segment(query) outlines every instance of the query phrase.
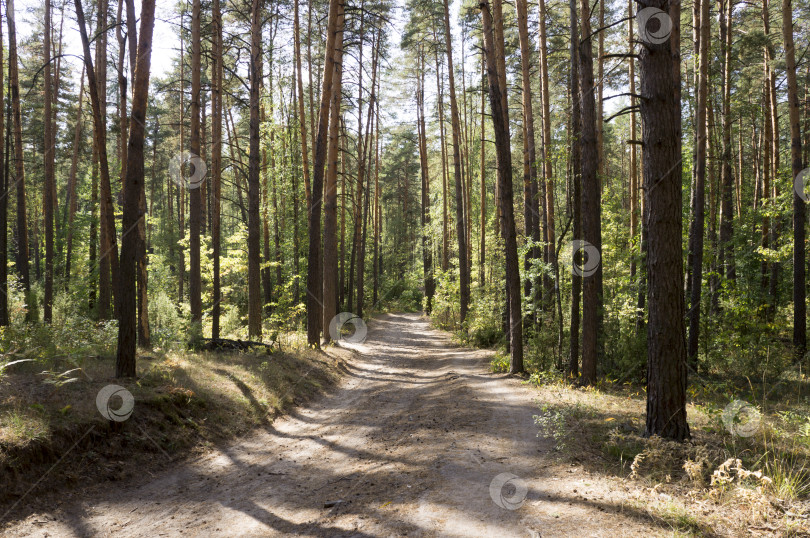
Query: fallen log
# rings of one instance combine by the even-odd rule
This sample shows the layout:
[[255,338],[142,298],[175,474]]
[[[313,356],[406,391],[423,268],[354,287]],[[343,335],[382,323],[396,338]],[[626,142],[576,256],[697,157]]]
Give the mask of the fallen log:
[[201,349],[208,351],[249,351],[255,347],[263,347],[268,352],[272,350],[272,345],[266,343],[253,341],[237,340],[221,338],[214,339],[210,338],[203,338],[204,343]]

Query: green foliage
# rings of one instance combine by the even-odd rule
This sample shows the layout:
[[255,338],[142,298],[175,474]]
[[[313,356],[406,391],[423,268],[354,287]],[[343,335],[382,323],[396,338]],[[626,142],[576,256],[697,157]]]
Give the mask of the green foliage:
[[179,345],[179,341],[178,337],[182,332],[185,326],[185,322],[180,316],[178,309],[173,300],[163,291],[150,293],[149,300],[149,319],[152,342],[156,347],[170,347]]

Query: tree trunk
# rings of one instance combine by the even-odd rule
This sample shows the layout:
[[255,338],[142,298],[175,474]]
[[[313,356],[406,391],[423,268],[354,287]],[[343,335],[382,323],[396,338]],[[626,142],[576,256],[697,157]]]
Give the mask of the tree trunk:
[[[794,270],[793,281],[793,343],[796,359],[802,360],[806,351],[806,289],[805,274],[806,270],[805,241],[806,210],[804,197],[807,192],[802,183],[802,192],[793,191],[793,230],[794,242],[793,265]],[[791,130],[791,160],[792,176],[795,178],[801,174],[803,168],[799,102],[793,30],[792,0],[782,0],[783,31],[788,89],[789,119]]]
[[330,108],[332,81],[335,68],[335,44],[338,34],[343,32],[342,16],[338,25],[338,12],[343,13],[343,0],[330,0],[327,30],[327,41],[325,51],[325,60],[317,134],[313,152],[312,202],[309,214],[309,250],[307,280],[307,337],[310,346],[319,346],[323,313],[322,302],[323,268],[321,262],[321,221],[324,167],[327,156],[327,146],[326,142]]
[[731,128],[730,95],[731,30],[731,0],[722,0],[720,8],[720,38],[723,62],[723,74],[721,87],[722,97],[722,123],[721,198],[720,246],[723,252],[724,268],[725,277],[730,281],[734,281],[736,277],[732,240],[733,240],[733,216],[734,208],[733,199],[734,181],[731,164],[731,147],[730,136]]
[[550,155],[552,148],[550,101],[549,80],[548,53],[546,25],[546,9],[545,0],[539,0],[539,41],[541,77],[540,75],[543,115],[542,113],[543,129],[543,142],[540,153],[540,159],[543,165],[544,186],[542,190],[544,194],[543,204],[543,229],[541,237],[546,243],[544,260],[556,267],[557,263],[554,247],[555,235],[554,183],[553,178],[552,161]]
[[[443,210],[442,233],[442,263],[441,268],[443,272],[447,272],[449,265],[449,239],[448,220],[447,165],[447,157],[445,137],[444,116],[444,82],[438,54],[438,45],[434,50],[436,66],[437,90],[440,139],[441,158],[442,168],[442,198]],[[438,39],[434,34],[434,39]]]
[[[9,325],[10,321],[8,301],[8,206],[9,186],[10,128],[8,124],[10,119],[10,102],[0,114],[0,141],[4,141],[4,146],[0,152],[0,327]],[[4,76],[3,55],[0,53],[0,103],[5,103],[4,88]],[[2,32],[2,19],[0,19],[0,43],[3,43]]]
[[359,199],[361,206],[360,214],[362,227],[358,227],[358,252],[357,265],[358,269],[356,315],[362,318],[364,313],[364,296],[367,218],[370,195],[370,180],[371,176],[370,165],[371,158],[370,154],[371,148],[370,140],[375,136],[374,130],[374,108],[377,98],[377,73],[379,62],[379,48],[375,45],[380,42],[381,30],[378,31],[377,37],[373,42],[372,78],[370,99],[368,109],[368,120],[363,147],[362,165],[358,174],[358,185],[362,186],[363,179],[367,184]]
[[251,17],[250,101],[250,134],[248,192],[248,327],[250,337],[261,338],[262,334],[261,311],[260,255],[260,217],[259,213],[260,199],[259,185],[260,173],[260,92],[262,73],[262,0],[252,0]]
[[[635,44],[633,30],[633,0],[629,0],[628,7],[628,43],[631,55],[628,59],[628,71],[631,109],[633,109],[630,115],[630,132],[631,136],[630,153],[630,235],[632,252],[630,272],[631,282],[635,283],[637,279],[637,262],[636,247],[639,243],[637,237],[639,233],[638,227],[639,203],[638,153],[637,125],[636,116],[637,102],[635,96],[636,92],[635,57]],[[636,316],[643,316],[643,311]]]
[[[18,63],[14,0],[6,0],[6,12],[9,34],[9,81],[11,92],[11,101],[13,120],[15,160],[15,174],[14,183],[17,193],[17,243],[16,266],[26,298],[26,303],[31,304],[30,289],[29,252],[26,203],[24,162],[22,136],[22,127],[19,84],[18,77]],[[28,308],[26,312],[26,321],[33,321],[30,316],[32,309]]]
[[[590,6],[588,0],[580,0],[581,20],[581,39],[579,51],[579,69],[582,131],[580,140],[582,155],[582,224],[583,240],[595,247],[601,257],[601,192],[598,171],[599,160],[596,124],[598,120],[595,107]],[[582,364],[582,383],[590,385],[596,382],[598,360],[601,348],[602,306],[601,288],[602,268],[600,261],[592,275],[583,274]]]
[[504,114],[506,95],[501,94],[501,83],[496,55],[503,52],[503,40],[496,44],[493,29],[493,17],[488,0],[482,0],[480,4],[484,37],[484,48],[487,61],[487,68],[491,113],[493,121],[498,162],[499,201],[501,209],[501,228],[505,246],[506,272],[506,283],[509,300],[509,338],[511,358],[509,373],[516,374],[524,372],[523,355],[521,302],[520,280],[515,227],[512,182],[511,148],[508,116]]
[[[676,83],[674,70],[678,63],[678,55],[674,53],[669,40],[655,44],[648,39],[642,43],[639,58],[641,77],[641,108],[643,139],[643,168],[645,203],[644,218],[647,229],[647,263],[649,316],[648,327],[647,396],[646,436],[656,435],[681,441],[689,437],[685,406],[687,374],[684,326],[682,223],[682,174],[680,148],[680,107],[677,93],[672,93]],[[654,7],[669,12],[670,0],[642,0],[640,7]],[[679,21],[672,20],[673,27],[679,25]]]
[[[573,224],[573,238],[581,237],[582,230],[581,219],[581,147],[579,141],[581,137],[581,103],[579,97],[579,49],[580,45],[577,21],[577,13],[576,0],[569,0],[569,25],[571,34],[570,47],[570,83],[571,117],[570,121],[571,137],[571,190],[573,194],[571,202],[571,208]],[[576,271],[572,271],[572,296],[570,310],[570,344],[569,361],[566,373],[571,379],[577,379],[579,368],[580,330],[580,313],[582,278]],[[573,258],[570,263],[574,263]]]
[[[416,97],[417,105],[417,124],[419,144],[421,179],[421,215],[423,270],[426,302],[425,307],[425,313],[430,315],[432,311],[432,303],[435,290],[432,262],[432,246],[430,240],[430,177],[429,173],[424,102],[425,73],[426,69],[424,54],[424,47],[420,44],[417,61],[417,71],[416,75],[417,81]],[[375,255],[377,245],[375,239]]]
[[123,10],[124,0],[118,0],[118,4],[115,29],[117,39],[119,46],[119,51],[117,69],[119,91],[118,110],[119,115],[118,119],[119,123],[118,150],[119,159],[121,188],[118,200],[120,205],[125,191],[125,185],[127,157],[126,155],[128,139],[127,136],[128,127],[127,114],[127,79],[124,67],[126,52],[126,41],[123,31]]
[[[109,168],[106,147],[106,124],[102,101],[106,85],[103,77],[105,69],[100,66],[98,80],[92,62],[84,15],[80,0],[74,0],[84,52],[84,59],[90,91],[94,122],[95,142],[97,146],[100,167],[101,243],[101,253],[99,265],[100,278],[99,293],[99,319],[107,319],[110,291],[106,268],[109,268],[112,279],[112,288],[118,292],[119,286],[118,254],[111,189]],[[106,1],[102,0],[100,27],[105,27],[103,23],[106,19]],[[103,41],[96,46],[104,50]],[[118,301],[114,300],[116,311],[118,310]]]
[[296,78],[298,94],[297,100],[301,142],[302,150],[302,165],[305,189],[305,194],[308,206],[311,200],[309,160],[307,142],[307,136],[306,117],[304,109],[304,98],[302,76],[302,66],[300,44],[299,3],[297,0],[294,4],[294,56],[296,71]]
[[[144,179],[141,183],[138,196],[139,212],[139,219],[137,223],[137,246],[136,255],[137,277],[137,315],[138,319],[137,336],[138,347],[146,350],[151,349],[151,338],[148,311],[148,292],[147,241],[146,226],[147,208]],[[159,125],[159,120],[156,120],[153,133],[152,180],[152,200],[154,200],[154,184],[156,180],[155,165],[157,158],[157,148]],[[127,0],[128,5],[134,0]],[[150,209],[149,214],[151,220],[152,214]],[[133,91],[135,80],[133,77]]]
[[144,187],[144,145],[146,114],[148,101],[152,40],[155,12],[155,0],[143,0],[141,8],[141,23],[132,109],[132,122],[127,153],[128,159],[124,198],[123,226],[124,232],[122,241],[121,264],[121,281],[126,284],[120,287],[119,302],[120,314],[115,377],[136,377],[136,301],[134,283],[136,279],[136,253],[138,246],[138,238],[136,233],[126,233],[137,226],[139,220],[144,218],[140,202]]
[[444,0],[444,24],[451,110],[454,175],[455,179],[457,231],[460,279],[459,283],[460,287],[459,297],[460,307],[460,322],[463,326],[466,319],[470,296],[470,285],[468,255],[464,214],[461,162],[460,152],[461,136],[459,112],[456,96],[451,33],[450,25],[448,0]]
[[70,171],[68,180],[67,195],[68,199],[66,203],[67,217],[67,244],[65,258],[65,291],[69,290],[71,271],[73,236],[73,225],[78,205],[77,202],[77,175],[79,151],[81,146],[82,134],[82,113],[84,98],[84,92],[85,70],[83,65],[81,77],[78,108],[74,134],[73,149]]
[[44,84],[44,110],[43,114],[44,126],[44,176],[43,194],[46,260],[45,265],[44,316],[44,322],[49,324],[52,320],[53,310],[53,268],[54,246],[54,200],[55,170],[55,151],[54,122],[52,110],[53,90],[51,71],[51,8],[50,1],[45,1],[44,38],[43,51],[44,68],[43,72]]
[[[190,266],[189,271],[189,292],[192,324],[200,324],[202,319],[202,300],[200,239],[201,213],[201,198],[200,187],[203,178],[199,177],[198,181],[188,183],[190,208],[189,215],[190,240],[189,245]],[[190,153],[199,158],[201,147],[200,124],[201,79],[201,7],[200,0],[192,0],[192,26],[191,33],[192,51],[191,62],[190,143]],[[197,179],[200,171],[194,170],[192,178]],[[260,335],[260,333],[251,332],[251,336]],[[252,106],[258,104],[251,101]],[[262,67],[258,67],[259,73]]]
[[705,217],[705,186],[708,138],[707,109],[710,42],[710,15],[709,0],[700,0],[699,17],[699,47],[698,83],[696,109],[696,136],[697,140],[695,160],[695,182],[692,197],[692,219],[689,236],[689,257],[692,265],[688,268],[691,282],[690,297],[690,307],[688,312],[689,324],[689,336],[687,354],[689,364],[696,370],[699,339],[701,306],[702,279]]
[[212,19],[213,29],[212,52],[212,124],[211,128],[212,146],[212,216],[211,237],[213,253],[213,297],[212,320],[212,339],[220,338],[221,308],[222,295],[221,284],[221,225],[222,169],[222,65],[223,62],[222,21],[220,0],[212,0]]
[[[323,267],[323,289],[322,293],[323,303],[323,341],[328,342],[332,339],[328,329],[332,320],[337,314],[338,255],[337,248],[337,174],[340,163],[338,157],[341,113],[343,64],[343,32],[339,32],[335,37],[333,59],[334,72],[332,77],[329,134],[327,153],[327,172],[324,192]],[[344,22],[344,5],[342,0],[337,7],[337,27],[342,29]],[[362,77],[358,88],[362,99]],[[360,46],[360,60],[362,64],[362,40]],[[362,107],[362,102],[358,100],[358,106]],[[359,116],[362,125],[362,111]]]
[[[528,33],[528,9],[526,0],[517,0],[516,4],[517,12],[519,38],[521,53],[523,121],[524,127],[523,164],[524,178],[524,218],[526,239],[540,240],[535,232],[535,228],[539,231],[540,214],[535,210],[537,191],[537,159],[535,143],[535,132],[532,97],[531,78],[531,46]],[[525,283],[527,300],[531,298],[531,280],[527,278]],[[531,269],[531,257],[527,254],[525,262],[526,273]],[[542,292],[536,288],[533,293],[537,297]]]
[[485,123],[486,116],[485,111],[486,89],[486,60],[482,46],[481,61],[481,87],[480,112],[480,201],[480,241],[479,264],[479,282],[482,289],[485,285],[486,238],[486,212],[487,202],[486,198],[485,155],[486,134]]

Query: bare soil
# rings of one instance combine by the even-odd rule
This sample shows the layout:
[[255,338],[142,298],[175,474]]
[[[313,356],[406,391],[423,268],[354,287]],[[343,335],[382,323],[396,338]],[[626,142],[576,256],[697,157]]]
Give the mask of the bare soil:
[[[118,482],[89,483],[62,494],[52,509],[33,512],[1,530],[5,536],[355,536],[669,536],[672,531],[651,517],[639,502],[638,490],[624,481],[559,462],[552,441],[539,435],[533,417],[538,411],[537,392],[517,378],[489,372],[490,352],[460,347],[417,314],[390,314],[371,321],[365,343],[344,345],[358,352],[346,362],[346,375],[336,390],[253,433],[152,474],[146,467],[140,476]],[[502,508],[492,499],[490,484],[501,472],[516,475],[495,497],[515,502],[514,509]]]

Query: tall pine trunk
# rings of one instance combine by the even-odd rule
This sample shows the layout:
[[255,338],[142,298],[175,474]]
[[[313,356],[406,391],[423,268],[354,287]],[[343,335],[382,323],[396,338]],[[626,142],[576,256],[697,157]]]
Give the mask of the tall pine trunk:
[[[200,324],[202,319],[201,249],[201,190],[202,178],[195,169],[192,177],[200,180],[188,184],[189,193],[189,231],[190,235],[189,250],[190,265],[189,272],[189,293],[192,324]],[[191,33],[192,51],[191,62],[190,143],[190,152],[196,157],[200,157],[201,149],[201,127],[200,122],[201,92],[201,0],[192,0],[192,24]],[[251,105],[257,105],[253,101],[253,88],[251,88]],[[255,333],[251,330],[251,334],[261,334]],[[259,73],[262,67],[258,67]]]
[[55,158],[54,120],[52,111],[53,93],[51,70],[51,36],[52,26],[50,1],[45,1],[44,41],[43,50],[44,56],[43,60],[44,64],[43,74],[44,84],[44,110],[43,114],[44,126],[44,170],[45,174],[43,188],[44,221],[46,250],[45,275],[44,306],[43,310],[45,323],[52,322],[53,305],[54,211]]
[[[794,188],[793,197],[793,232],[794,242],[793,265],[794,269],[793,282],[793,344],[797,360],[803,360],[807,345],[806,328],[806,287],[805,276],[806,270],[805,241],[806,209],[804,200]],[[782,0],[783,31],[788,89],[788,98],[791,139],[791,163],[792,175],[795,179],[803,170],[799,101],[793,31],[792,0]]]
[[[17,242],[16,265],[26,297],[27,304],[31,304],[30,289],[29,254],[24,165],[19,79],[14,0],[6,0],[6,12],[9,34],[9,81],[11,93],[11,104],[13,117],[15,174],[13,183],[17,193],[17,228],[16,232]],[[33,310],[29,308],[26,313],[26,321],[32,321],[30,317]]]
[[[338,255],[337,248],[337,177],[339,162],[338,157],[340,140],[339,136],[341,115],[343,63],[343,31],[336,35],[334,46],[334,72],[332,77],[329,136],[327,151],[327,173],[324,191],[323,268],[323,340],[329,342],[331,337],[328,329],[332,320],[337,314]],[[344,5],[342,1],[338,4],[337,22],[338,28],[344,25]],[[360,82],[360,91],[362,97],[362,82]],[[362,51],[359,58],[362,60]]]
[[[576,0],[569,0],[569,25],[571,34],[570,45],[570,86],[571,114],[570,123],[572,152],[570,158],[571,188],[572,194],[571,207],[573,226],[573,235],[575,239],[581,237],[582,230],[581,219],[581,151],[579,141],[581,137],[581,102],[579,98],[579,49],[580,45],[577,21],[577,13]],[[578,375],[579,367],[580,333],[580,317],[582,278],[576,271],[572,271],[572,294],[570,310],[570,342],[569,361],[566,374],[574,380]]]
[[[598,172],[599,160],[597,130],[597,121],[594,91],[593,60],[590,14],[590,3],[586,0],[581,0],[580,5],[581,40],[579,50],[579,68],[581,112],[581,127],[580,140],[582,164],[582,199],[581,203],[583,240],[594,246],[600,255],[602,251],[601,238],[601,192]],[[582,363],[582,384],[592,384],[596,382],[598,361],[601,346],[602,306],[601,288],[602,266],[601,261],[592,275],[583,275]]]
[[697,364],[700,324],[705,218],[705,185],[707,158],[708,136],[707,112],[709,56],[710,50],[710,37],[709,0],[699,0],[699,45],[698,82],[696,112],[697,145],[695,159],[695,181],[692,196],[692,219],[689,236],[689,257],[691,264],[688,270],[692,288],[688,290],[690,297],[688,316],[689,320],[689,336],[687,352],[689,363],[694,370]]
[[504,241],[506,268],[506,285],[509,302],[509,340],[511,357],[509,373],[515,374],[523,372],[523,353],[520,279],[515,227],[512,176],[511,148],[506,101],[506,95],[501,92],[502,82],[500,77],[497,57],[503,54],[503,41],[496,42],[493,26],[493,17],[489,1],[483,0],[480,4],[484,37],[484,49],[487,61],[487,70],[491,113],[493,121],[498,164],[499,202],[501,210],[501,231]]
[[[684,319],[682,226],[682,174],[680,148],[680,108],[675,75],[679,56],[673,50],[669,39],[661,44],[642,39],[639,57],[641,80],[641,112],[644,148],[643,155],[644,192],[645,196],[644,219],[647,229],[647,261],[649,317],[647,327],[648,342],[646,435],[656,435],[677,440],[689,438],[689,429],[686,419],[686,388],[687,376]],[[672,6],[669,0],[642,0],[640,8],[655,7],[667,13]],[[673,41],[679,33],[673,28]],[[673,27],[679,25],[679,21],[673,20]],[[638,31],[643,36],[644,28]]]
[[248,328],[250,336],[260,338],[262,334],[261,311],[260,256],[260,217],[259,213],[260,199],[259,185],[260,165],[260,91],[262,72],[262,0],[252,0],[251,17],[250,93],[250,116],[248,182]]
[[322,300],[323,271],[321,256],[321,222],[324,168],[327,156],[327,130],[328,130],[332,83],[335,66],[335,45],[337,34],[343,32],[342,16],[338,25],[338,12],[343,12],[343,0],[330,0],[327,30],[327,39],[325,51],[325,60],[317,131],[313,152],[312,199],[308,217],[309,223],[309,249],[307,277],[307,338],[310,346],[319,346],[323,315]]
[[212,81],[212,104],[211,121],[212,153],[211,157],[212,167],[212,217],[211,236],[213,255],[213,297],[212,320],[212,338],[216,339],[220,337],[221,310],[222,293],[221,286],[221,230],[222,164],[222,54],[222,18],[220,4],[220,0],[212,0],[212,23],[213,27],[211,75]]
[[456,201],[456,226],[458,245],[459,267],[459,282],[460,324],[465,323],[470,297],[470,285],[467,240],[464,212],[461,161],[461,133],[459,111],[456,95],[451,32],[449,14],[449,5],[448,0],[444,0],[444,22],[445,40],[451,109],[451,115],[453,150],[453,159]]
[[155,16],[155,0],[143,0],[141,8],[141,23],[132,108],[132,121],[127,152],[127,174],[125,182],[121,263],[121,277],[124,284],[120,289],[119,300],[120,315],[115,377],[136,377],[136,305],[135,286],[137,266],[136,259],[139,240],[137,234],[131,232],[144,217],[142,210],[141,199],[144,189],[144,149],[145,129],[150,73],[152,38]]

